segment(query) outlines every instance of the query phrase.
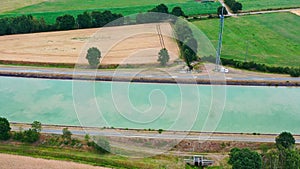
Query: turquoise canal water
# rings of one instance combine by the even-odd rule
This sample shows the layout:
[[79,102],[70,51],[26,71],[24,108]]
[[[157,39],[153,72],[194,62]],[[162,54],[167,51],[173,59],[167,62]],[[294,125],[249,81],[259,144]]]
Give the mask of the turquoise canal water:
[[96,82],[80,81],[37,79],[4,77],[0,77],[0,116],[6,117],[9,121],[20,122],[30,122],[37,120],[45,124],[75,125],[94,126],[107,126],[130,128],[154,129],[185,130],[231,132],[237,132],[278,133],[284,131],[289,131],[296,134],[300,134],[300,88],[290,87],[261,87],[239,86],[221,86],[195,85],[157,84],[113,82]]

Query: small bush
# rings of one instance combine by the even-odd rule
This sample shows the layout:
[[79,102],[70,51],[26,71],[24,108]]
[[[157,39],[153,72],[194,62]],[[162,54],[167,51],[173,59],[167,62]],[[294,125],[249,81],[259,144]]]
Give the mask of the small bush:
[[88,142],[87,145],[94,148],[96,151],[102,154],[109,153],[110,151],[110,144],[108,140],[106,138],[102,137],[98,137],[96,140],[96,142],[94,141]]
[[40,135],[38,131],[37,133],[37,130],[33,129],[28,129],[30,130],[27,130],[23,132],[24,136],[22,140],[21,140],[22,142],[33,143],[39,140]]
[[13,140],[20,141],[22,141],[24,137],[24,133],[21,131],[17,132],[14,132],[13,136]]

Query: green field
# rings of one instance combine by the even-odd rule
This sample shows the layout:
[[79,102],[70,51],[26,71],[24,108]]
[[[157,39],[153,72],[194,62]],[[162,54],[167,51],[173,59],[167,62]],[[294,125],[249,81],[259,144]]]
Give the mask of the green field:
[[[300,17],[294,14],[288,13],[274,13],[272,14],[256,15],[225,19],[225,24],[223,40],[222,56],[220,57],[241,60],[245,60],[245,56],[248,61],[254,61],[259,63],[263,63],[271,65],[284,66],[289,66],[300,67],[300,58]],[[197,21],[192,22],[205,33],[212,42],[214,46],[217,46],[218,33],[219,29],[219,20],[217,19],[209,20]]]
[[209,14],[216,13],[217,8],[221,4],[218,2],[209,2],[205,3],[197,2],[194,0],[162,0],[160,1],[156,0],[152,1],[146,0],[138,0],[140,1],[132,0],[109,0],[111,1],[103,0],[88,0],[84,1],[80,0],[52,0],[17,9],[12,11],[6,12],[1,14],[1,17],[8,16],[13,16],[23,14],[32,14],[37,17],[44,17],[48,23],[54,23],[57,16],[65,14],[71,14],[75,16],[86,11],[100,10],[101,11],[106,10],[110,10],[115,13],[120,13],[124,15],[128,15],[147,11],[162,3],[166,4],[169,8],[170,12],[174,6],[180,6],[184,10],[187,15],[204,14]]
[[272,9],[289,8],[291,8],[300,7],[300,0],[237,0],[237,1],[242,3],[243,7],[243,11],[261,10]]

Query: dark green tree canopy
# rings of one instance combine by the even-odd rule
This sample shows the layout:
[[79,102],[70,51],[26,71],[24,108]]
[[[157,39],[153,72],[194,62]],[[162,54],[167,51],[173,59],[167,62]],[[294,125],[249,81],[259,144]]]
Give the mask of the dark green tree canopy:
[[295,144],[295,140],[292,134],[288,132],[283,132],[278,136],[276,137],[275,142],[276,140],[276,145],[278,149],[285,148],[293,148],[294,144]]
[[148,11],[151,12],[155,12],[164,13],[168,14],[169,13],[168,8],[165,4],[161,4],[159,5],[154,8]]
[[89,47],[86,58],[88,61],[91,67],[96,68],[100,62],[99,60],[101,57],[101,53],[98,48],[94,47],[90,48]]
[[92,20],[91,15],[87,12],[82,13],[84,14],[79,14],[77,17],[77,23],[79,28],[88,28],[92,27]]
[[71,15],[65,14],[67,15],[60,16],[56,18],[56,25],[58,30],[70,30],[74,28],[75,24],[75,20],[73,16]]
[[246,148],[244,149],[233,148],[230,152],[229,156],[230,156],[228,163],[232,165],[232,169],[261,169],[262,167],[262,159],[260,155],[256,152]]
[[185,13],[183,11],[180,7],[176,6],[178,7],[174,7],[172,10],[171,14],[179,17],[180,16],[186,17]]
[[11,131],[10,125],[7,119],[5,118],[0,117],[0,140],[8,140],[10,137],[10,129]]
[[234,13],[236,13],[240,10],[242,10],[242,4],[239,2],[234,2],[231,8]]
[[34,121],[31,125],[33,130],[36,130],[37,132],[41,132],[42,128],[42,126],[41,122],[37,121]]
[[225,7],[221,6],[219,6],[217,10],[217,14],[220,15],[222,14],[222,8],[223,10],[223,15],[227,15],[228,13],[228,12]]
[[170,57],[169,56],[168,52],[166,48],[162,48],[164,49],[161,49],[159,53],[158,60],[156,61],[161,62],[159,63],[163,66],[165,66],[169,60]]

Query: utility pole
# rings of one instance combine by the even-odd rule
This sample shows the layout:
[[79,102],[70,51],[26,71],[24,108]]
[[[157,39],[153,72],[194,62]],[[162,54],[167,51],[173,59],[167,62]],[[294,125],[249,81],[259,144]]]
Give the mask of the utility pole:
[[216,64],[215,71],[220,71],[220,59],[221,53],[222,43],[222,39],[224,24],[224,8],[225,8],[223,5],[221,13],[219,16],[220,18],[220,28],[219,33],[218,46],[216,54]]

